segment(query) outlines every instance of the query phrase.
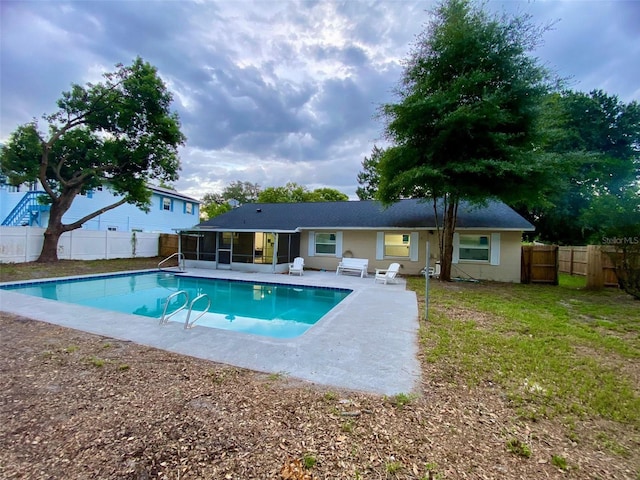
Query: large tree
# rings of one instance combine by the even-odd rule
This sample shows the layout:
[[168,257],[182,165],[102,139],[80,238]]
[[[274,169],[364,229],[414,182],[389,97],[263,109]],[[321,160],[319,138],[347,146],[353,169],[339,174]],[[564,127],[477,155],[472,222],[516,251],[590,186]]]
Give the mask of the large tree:
[[476,7],[466,0],[446,0],[435,9],[432,21],[418,38],[406,64],[398,93],[399,102],[384,105],[380,111],[386,122],[386,135],[391,145],[384,153],[379,164],[380,182],[378,196],[387,205],[403,197],[431,198],[435,209],[442,212],[442,232],[439,228],[443,280],[450,280],[454,233],[459,202],[463,199],[480,203],[489,198],[499,198],[511,201],[519,197],[532,197],[546,177],[544,157],[535,153],[539,131],[537,122],[541,98],[548,92],[548,72],[528,53],[537,45],[543,30],[531,24],[527,16],[507,17],[490,16],[480,7]]
[[[51,210],[39,262],[56,261],[58,240],[63,233],[80,228],[85,222],[126,202],[148,210],[151,194],[147,186],[147,180],[166,182],[176,181],[180,164],[176,148],[185,142],[177,115],[170,110],[172,96],[154,67],[138,57],[130,66],[117,65],[114,72],[104,74],[104,80],[98,84],[75,85],[57,101],[58,111],[43,117],[48,125],[48,133],[41,132],[36,122],[19,126],[11,136],[1,155],[1,169],[13,184],[38,180],[50,198]],[[113,204],[95,211],[72,223],[64,224],[62,220],[76,196],[102,185],[123,198]]]
[[[634,101],[625,104],[614,95],[599,90],[588,93],[566,91],[552,95],[545,101],[545,116],[557,132],[546,146],[546,150],[560,159],[564,174],[557,176],[553,189],[548,192],[548,203],[535,207],[529,205],[519,209],[536,224],[536,236],[541,240],[563,244],[578,245],[595,242],[613,226],[609,220],[615,218],[622,221],[633,216],[633,200],[640,177],[640,105]],[[609,216],[609,212],[614,213],[626,208],[625,216]]]

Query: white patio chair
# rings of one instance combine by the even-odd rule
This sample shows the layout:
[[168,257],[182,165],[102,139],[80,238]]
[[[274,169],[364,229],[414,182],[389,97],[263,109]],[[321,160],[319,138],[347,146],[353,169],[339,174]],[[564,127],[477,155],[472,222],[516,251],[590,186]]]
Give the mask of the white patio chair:
[[399,263],[393,263],[386,269],[376,269],[375,278],[374,283],[381,280],[384,284],[391,283],[396,283],[397,280],[396,277],[399,271],[400,265]]
[[303,275],[304,267],[304,259],[301,257],[296,257],[293,263],[289,264],[289,275],[294,274]]

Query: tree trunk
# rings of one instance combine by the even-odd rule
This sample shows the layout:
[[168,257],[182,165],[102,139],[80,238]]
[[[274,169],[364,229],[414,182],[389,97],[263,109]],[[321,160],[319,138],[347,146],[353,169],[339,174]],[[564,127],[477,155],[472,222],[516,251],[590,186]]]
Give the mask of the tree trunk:
[[451,281],[451,277],[453,250],[453,238],[457,219],[458,199],[454,197],[450,197],[448,203],[445,203],[445,207],[443,227],[443,242],[442,240],[443,250],[441,253],[441,268],[440,281]]
[[75,196],[75,193],[67,191],[52,201],[47,229],[44,234],[44,241],[42,250],[40,255],[36,262],[43,263],[58,262],[58,257],[57,253],[59,239],[62,234],[72,229],[62,223],[62,218],[71,205],[72,201]]
[[44,241],[41,253],[36,262],[44,263],[57,262],[58,260],[57,249],[60,236],[64,233],[61,229],[54,229],[49,226],[44,234]]

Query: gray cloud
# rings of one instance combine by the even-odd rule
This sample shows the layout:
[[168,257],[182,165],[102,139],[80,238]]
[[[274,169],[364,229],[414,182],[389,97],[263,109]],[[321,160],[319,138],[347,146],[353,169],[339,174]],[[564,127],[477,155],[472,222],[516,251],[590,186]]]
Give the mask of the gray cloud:
[[[329,186],[353,196],[361,162],[381,140],[382,122],[375,117],[378,106],[391,100],[402,71],[402,61],[426,23],[434,1],[333,2],[329,1],[238,2],[82,1],[32,2],[5,0],[0,4],[1,90],[0,142],[18,125],[55,110],[55,101],[71,84],[100,80],[101,73],[140,56],[156,66],[172,92],[188,143],[181,153],[183,168],[176,188],[197,198],[236,179],[256,182],[266,187],[293,181],[315,188]],[[518,2],[493,0],[488,4],[491,9],[531,14],[540,25],[558,20],[536,54],[563,77],[572,77],[571,88],[586,91],[601,88],[627,101],[640,98],[640,40],[640,3],[633,1],[544,1]]]

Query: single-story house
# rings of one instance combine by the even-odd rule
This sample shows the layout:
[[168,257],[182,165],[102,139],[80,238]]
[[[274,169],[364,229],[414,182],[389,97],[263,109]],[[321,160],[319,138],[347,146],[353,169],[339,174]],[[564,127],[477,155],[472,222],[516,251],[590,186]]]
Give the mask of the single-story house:
[[[417,275],[428,264],[433,267],[438,260],[438,243],[435,218],[431,200],[404,199],[386,208],[376,201],[357,201],[302,203],[246,204],[188,229],[177,229],[180,236],[179,249],[184,256],[187,266],[261,272],[284,273],[295,257],[303,257],[306,269],[335,271],[342,258],[367,258],[369,273],[378,268],[387,268],[393,261],[401,264],[400,274]],[[504,203],[497,201],[490,201],[483,205],[475,205],[464,202],[459,207],[454,246],[452,276],[510,282],[520,282],[522,235],[524,231],[534,231],[534,226]],[[427,241],[430,246],[430,257],[427,262]],[[439,224],[443,217],[439,214]]]

